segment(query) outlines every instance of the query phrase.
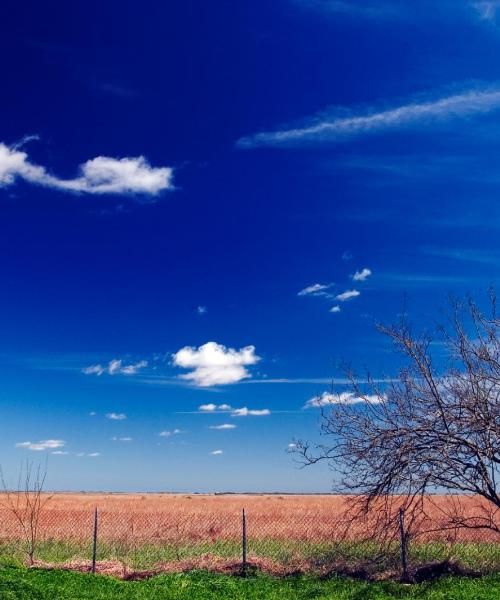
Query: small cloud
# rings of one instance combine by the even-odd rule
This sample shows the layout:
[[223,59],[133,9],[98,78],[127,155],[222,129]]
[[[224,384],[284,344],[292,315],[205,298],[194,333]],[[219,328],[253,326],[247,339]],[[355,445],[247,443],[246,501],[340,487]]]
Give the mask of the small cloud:
[[232,430],[236,428],[237,426],[233,424],[226,424],[228,423],[224,424],[209,426],[209,429],[218,430]]
[[293,443],[289,443],[288,445],[288,449],[293,449],[297,447],[297,444]]
[[49,439],[47,440],[42,440],[38,442],[33,442],[29,441],[17,443],[15,447],[27,449],[33,451],[40,451],[61,448],[67,443],[63,440],[53,439]]
[[241,407],[243,408],[234,409],[231,414],[232,417],[260,416],[267,416],[271,414],[271,411],[268,409],[249,409],[246,407]]
[[360,296],[360,292],[354,289],[352,290],[348,290],[336,296],[335,299],[341,302],[344,302],[356,297]]
[[91,457],[99,457],[101,454],[98,452],[92,452],[94,453],[90,453],[86,456]]
[[212,412],[219,411],[226,412],[232,410],[232,407],[228,404],[222,404],[218,405],[211,403],[207,404],[199,405],[198,410],[201,412]]
[[324,284],[317,283],[306,287],[298,292],[297,296],[320,296],[329,295],[325,292],[334,285],[332,283]]
[[132,439],[134,438],[125,436],[126,437],[116,437],[116,436],[111,438],[112,441],[125,442],[130,442],[134,440]]
[[372,275],[372,271],[368,268],[364,268],[360,271],[356,271],[352,277],[353,280],[362,282],[366,281],[366,279]]
[[140,369],[142,369],[148,366],[148,362],[144,360],[129,364],[124,364],[121,359],[113,359],[106,365],[96,364],[82,369],[82,372],[87,375],[97,375],[99,376],[105,373],[112,375],[116,375],[120,374],[125,375],[134,375],[138,373]]
[[215,450],[210,453],[212,455],[222,455],[224,453],[223,450],[217,449],[219,450]]
[[179,429],[175,429],[173,430],[165,430],[161,431],[158,435],[161,437],[169,437],[173,435],[177,435],[185,433],[183,430]]
[[72,179],[63,179],[50,174],[44,167],[31,162],[27,153],[19,149],[19,144],[10,146],[0,142],[0,188],[12,185],[19,179],[23,179],[32,184],[68,192],[92,194],[131,194],[156,195],[161,191],[173,189],[173,169],[168,167],[152,167],[144,156],[121,158],[98,156],[80,165],[79,170],[79,176]]
[[344,261],[350,260],[353,258],[353,254],[349,251],[347,250],[343,252],[341,256],[342,260],[346,260]]
[[95,411],[91,411],[89,414],[89,416],[96,416],[96,412]]
[[325,392],[319,396],[314,397],[308,400],[304,406],[304,408],[319,408],[331,405],[341,404],[348,405],[365,403],[372,404],[380,404],[385,399],[378,395],[374,395],[358,396],[351,392],[343,392],[339,394],[334,394],[329,392]]
[[67,455],[70,454],[66,451],[63,451],[57,450],[50,453],[53,455]]
[[207,313],[207,307],[205,306],[201,306],[201,305],[197,307],[196,311],[198,315],[203,315]]
[[106,417],[107,418],[111,420],[125,420],[127,417],[128,416],[124,413],[122,413],[110,412],[105,415]]
[[329,312],[333,313],[337,313],[341,312],[341,310],[340,306],[336,305],[332,307],[331,307],[329,311]]
[[261,359],[255,352],[255,347],[251,345],[244,347],[239,350],[228,348],[215,342],[209,342],[197,348],[188,346],[181,349],[173,355],[173,362],[175,366],[187,369],[193,369],[188,373],[178,377],[193,382],[196,386],[203,387],[236,383],[251,376],[246,367],[257,363]]

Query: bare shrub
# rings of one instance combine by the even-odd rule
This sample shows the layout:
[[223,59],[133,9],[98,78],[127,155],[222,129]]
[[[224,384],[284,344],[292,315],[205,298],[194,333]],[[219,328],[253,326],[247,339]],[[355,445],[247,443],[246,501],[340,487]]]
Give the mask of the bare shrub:
[[0,479],[3,489],[3,493],[0,497],[0,504],[9,511],[19,526],[29,565],[33,565],[39,538],[41,516],[47,504],[52,497],[43,493],[47,472],[47,464],[34,466],[31,462],[27,461],[21,465],[19,473],[17,487],[11,490],[6,484],[3,473],[0,467]]

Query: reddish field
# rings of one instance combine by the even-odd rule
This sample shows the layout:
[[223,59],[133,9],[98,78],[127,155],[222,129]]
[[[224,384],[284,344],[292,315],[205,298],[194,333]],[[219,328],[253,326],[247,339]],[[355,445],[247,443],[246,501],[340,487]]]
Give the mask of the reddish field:
[[[346,535],[350,539],[360,539],[369,534],[370,522],[365,520],[350,524],[346,530],[345,512],[347,500],[344,496],[230,495],[147,494],[126,494],[58,493],[53,495],[41,517],[40,529],[42,538],[84,540],[91,535],[94,509],[98,507],[100,514],[100,536],[109,539],[133,539],[137,542],[199,541],[236,540],[241,536],[241,510],[246,509],[248,534],[253,539],[291,540],[312,542],[339,539]],[[450,506],[450,498],[435,495],[429,508],[430,518],[422,526],[432,530],[442,517],[441,509]],[[19,535],[19,527],[7,509],[1,508],[0,513],[0,537],[13,539]],[[494,534],[481,530],[460,532],[458,539],[473,541],[498,541]],[[476,497],[460,497],[459,502],[465,514],[473,514],[481,504]],[[429,539],[450,539],[450,534],[434,533]],[[5,506],[5,497],[0,494],[0,505]]]

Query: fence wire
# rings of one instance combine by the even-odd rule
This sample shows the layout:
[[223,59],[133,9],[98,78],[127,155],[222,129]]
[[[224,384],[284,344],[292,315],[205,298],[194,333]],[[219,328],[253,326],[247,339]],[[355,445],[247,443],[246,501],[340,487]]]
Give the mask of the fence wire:
[[[258,568],[279,574],[297,571],[316,572],[362,568],[378,571],[399,568],[401,550],[398,534],[398,523],[394,522],[394,531],[383,542],[371,534],[369,523],[332,517],[328,513],[316,514],[310,512],[287,514],[246,511],[244,528],[242,511],[213,512],[200,510],[189,512],[98,510],[96,529],[94,510],[60,510],[50,508],[41,513],[34,532],[25,526],[7,509],[0,509],[0,557],[4,560],[31,561],[40,566],[59,566],[91,571],[94,551],[96,571],[123,574],[141,571],[182,571],[196,568],[227,571],[243,568]],[[420,534],[408,540],[408,560],[413,566],[432,561],[456,560],[468,568],[483,572],[500,571],[500,536],[491,531],[463,529],[455,531],[436,531]]]

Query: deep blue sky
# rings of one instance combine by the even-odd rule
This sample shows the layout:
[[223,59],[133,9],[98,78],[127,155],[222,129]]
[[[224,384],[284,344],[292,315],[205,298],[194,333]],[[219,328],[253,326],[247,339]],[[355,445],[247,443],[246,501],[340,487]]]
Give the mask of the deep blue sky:
[[[440,309],[449,293],[479,295],[499,278],[500,180],[500,2],[435,0],[427,2],[330,0],[109,2],[67,2],[3,2],[0,11],[1,80],[0,119],[0,453],[3,470],[14,475],[22,459],[49,456],[49,486],[55,489],[329,491],[332,476],[323,468],[298,471],[285,449],[294,436],[315,438],[318,411],[302,407],[312,397],[325,391],[340,359],[381,376],[397,372],[397,359],[374,329],[374,321],[394,321],[408,293],[408,311],[417,328],[441,320]],[[107,189],[79,172],[79,166],[97,157],[110,157],[112,166],[142,156],[146,159],[131,184],[120,170]],[[209,342],[221,345],[222,366],[198,348]],[[199,405],[229,405],[233,408],[205,415]],[[244,407],[271,414],[235,416],[231,410]],[[191,369],[175,353],[188,345]],[[360,294],[345,301],[334,297],[354,289]],[[355,282],[351,277],[365,268],[372,273]],[[316,284],[327,286],[314,293],[298,292]],[[145,190],[142,176],[152,176],[152,186]],[[224,431],[209,428],[221,424],[238,426]]]

